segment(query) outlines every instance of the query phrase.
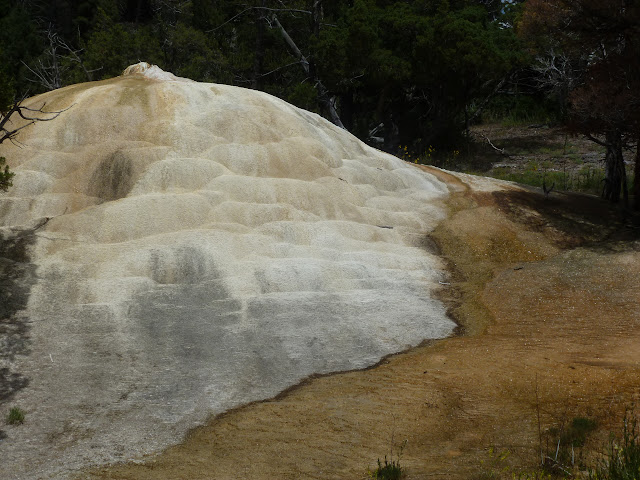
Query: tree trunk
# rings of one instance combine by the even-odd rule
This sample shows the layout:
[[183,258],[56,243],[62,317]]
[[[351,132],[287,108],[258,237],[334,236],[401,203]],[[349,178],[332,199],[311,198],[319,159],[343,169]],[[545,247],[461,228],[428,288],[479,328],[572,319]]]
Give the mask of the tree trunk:
[[640,212],[640,136],[639,134],[637,141],[635,162],[634,171],[633,196],[634,194],[634,209]]
[[266,0],[260,0],[257,5],[263,7],[255,10],[256,18],[256,25],[257,29],[256,34],[255,52],[253,68],[253,76],[251,84],[251,89],[262,90],[262,75],[264,60],[265,49],[264,44],[265,14],[264,8],[266,4]]
[[271,18],[273,23],[279,30],[285,42],[299,62],[304,71],[313,78],[320,105],[326,110],[330,121],[339,127],[346,130],[337,112],[335,101],[335,97],[329,95],[329,92],[319,78],[311,74],[309,61],[300,50],[279,21],[274,13]]
[[620,131],[616,130],[612,130],[606,133],[606,146],[607,150],[605,160],[605,177],[602,196],[605,199],[615,203],[619,202],[621,192],[624,191],[625,195],[625,206],[628,202],[628,195],[626,185],[626,174],[622,152],[622,137]]
[[348,91],[340,96],[341,115],[341,119],[346,129],[353,132],[354,124],[354,104],[353,93],[350,88]]

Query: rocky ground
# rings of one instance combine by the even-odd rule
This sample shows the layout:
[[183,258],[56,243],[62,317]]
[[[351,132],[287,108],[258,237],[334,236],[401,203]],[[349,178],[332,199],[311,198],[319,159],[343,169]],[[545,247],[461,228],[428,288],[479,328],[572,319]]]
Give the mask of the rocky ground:
[[[439,225],[432,238],[450,265],[450,280],[442,285],[441,297],[460,326],[458,335],[389,357],[373,368],[310,379],[269,401],[252,404],[211,419],[207,425],[192,431],[182,443],[157,456],[130,463],[83,473],[79,478],[106,479],[301,479],[330,479],[365,478],[378,459],[396,457],[403,443],[401,461],[409,479],[444,478],[512,478],[512,474],[537,469],[542,455],[556,456],[575,471],[590,461],[590,452],[599,451],[609,432],[619,428],[626,407],[640,400],[640,231],[628,220],[595,197],[553,192],[550,196],[517,188],[483,192],[467,188],[472,179],[424,167],[446,181],[452,192],[448,218]],[[596,430],[588,434],[584,448],[557,448],[556,443],[575,418],[587,418],[595,422]]]

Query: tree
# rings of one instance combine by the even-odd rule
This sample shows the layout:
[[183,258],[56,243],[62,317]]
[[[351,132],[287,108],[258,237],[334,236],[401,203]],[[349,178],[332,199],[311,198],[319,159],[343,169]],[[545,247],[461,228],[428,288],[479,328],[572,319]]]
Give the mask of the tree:
[[59,35],[55,31],[51,24],[46,31],[46,35],[48,42],[48,46],[39,58],[30,66],[23,62],[24,66],[29,70],[33,77],[28,80],[38,84],[49,91],[60,88],[66,84],[68,78],[67,71],[76,65],[81,69],[85,76],[84,81],[93,81],[93,74],[102,68],[88,70],[81,55],[83,50],[73,48]]
[[[612,0],[605,2],[597,0],[529,0],[526,5],[522,25],[522,32],[538,39],[538,49],[541,43],[561,54],[564,63],[572,65],[564,79],[564,86],[567,90],[567,122],[571,131],[582,134],[606,148],[605,165],[606,176],[602,193],[603,198],[617,203],[622,195],[626,206],[628,202],[627,182],[623,154],[623,149],[635,141],[637,149],[640,137],[640,65],[637,60],[640,54],[640,3],[636,0]],[[637,151],[634,190],[636,194],[636,207],[640,209],[640,153]],[[556,68],[556,63],[552,62],[549,69]]]
[[494,93],[505,77],[521,63],[519,42],[512,29],[497,19],[494,2],[453,1],[429,2],[390,2],[378,0],[354,0],[353,5],[340,9],[335,26],[321,31],[317,42],[313,44],[312,57],[316,60],[319,73],[331,91],[336,92],[340,100],[341,115],[358,136],[365,138],[373,131],[382,136],[382,148],[394,152],[400,142],[416,150],[425,149],[431,144],[450,146],[458,142],[460,133],[466,129],[485,98]]

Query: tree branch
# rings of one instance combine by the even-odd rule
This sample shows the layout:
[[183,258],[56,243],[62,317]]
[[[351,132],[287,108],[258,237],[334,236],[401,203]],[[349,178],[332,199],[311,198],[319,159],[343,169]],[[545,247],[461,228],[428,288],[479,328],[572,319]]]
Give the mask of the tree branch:
[[509,75],[500,80],[497,85],[494,89],[482,102],[472,115],[468,119],[469,122],[473,122],[480,114],[489,103],[493,97],[497,94],[504,85],[511,77],[511,75]]
[[[39,109],[32,108],[21,105],[23,99],[14,103],[7,113],[2,116],[0,120],[0,144],[7,140],[14,143],[14,139],[18,132],[31,125],[37,122],[44,122],[54,120],[62,113],[70,109],[73,105],[62,110],[54,111],[45,111],[43,107],[47,106],[45,102]],[[19,127],[11,129],[6,126],[11,123],[11,117],[16,114],[28,123]],[[31,116],[29,113],[36,114]],[[38,114],[45,115],[40,117]]]
[[607,143],[600,140],[594,137],[590,134],[585,134],[585,137],[591,141],[595,143],[604,147],[608,147],[609,146]]
[[243,10],[218,26],[212,29],[207,31],[207,33],[215,32],[227,24],[238,18],[248,12],[254,10],[260,10],[274,12],[288,12],[309,14],[309,16],[312,12],[305,10],[285,8],[272,8],[256,6],[252,6]]
[[295,62],[289,63],[289,64],[278,67],[266,73],[258,75],[261,77],[264,77],[283,69],[287,68],[291,66],[299,64],[299,60]]
[[[315,86],[320,103],[326,107],[330,121],[342,129],[346,129],[339,116],[335,106],[335,98],[329,96],[329,92],[318,77],[314,75]],[[279,21],[275,13],[270,17],[273,23],[279,30],[285,42],[292,52],[307,75],[310,75],[311,70],[309,62]]]
[[510,154],[507,153],[504,148],[501,149],[495,146],[487,136],[483,134],[482,136],[486,139],[489,145],[495,150],[501,154],[506,156],[510,158]]
[[272,17],[272,20],[280,32],[287,45],[291,50],[294,55],[306,73],[309,74],[310,72],[310,68],[309,63],[306,57],[302,53],[279,21],[275,13]]

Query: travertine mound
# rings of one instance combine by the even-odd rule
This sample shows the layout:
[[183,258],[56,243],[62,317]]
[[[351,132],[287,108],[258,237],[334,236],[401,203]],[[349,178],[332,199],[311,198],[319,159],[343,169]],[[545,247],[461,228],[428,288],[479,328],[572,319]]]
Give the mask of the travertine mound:
[[138,65],[116,79],[72,86],[30,99],[28,106],[65,111],[58,119],[29,126],[19,137],[23,149],[3,144],[0,150],[16,173],[13,189],[0,197],[0,267],[5,273],[3,327],[0,331],[1,407],[18,405],[28,413],[25,425],[5,428],[6,439],[0,440],[0,478],[57,478],[88,463],[111,462],[155,452],[177,440],[212,414],[274,395],[311,374],[366,367],[384,356],[426,339],[447,336],[454,326],[431,294],[442,274],[439,260],[423,248],[426,235],[445,214],[439,200],[448,194],[445,186],[432,176],[367,146],[325,120],[264,93],[234,87],[186,81],[148,65]]

